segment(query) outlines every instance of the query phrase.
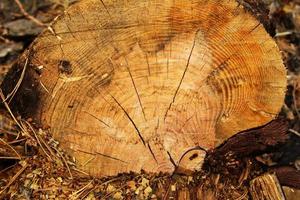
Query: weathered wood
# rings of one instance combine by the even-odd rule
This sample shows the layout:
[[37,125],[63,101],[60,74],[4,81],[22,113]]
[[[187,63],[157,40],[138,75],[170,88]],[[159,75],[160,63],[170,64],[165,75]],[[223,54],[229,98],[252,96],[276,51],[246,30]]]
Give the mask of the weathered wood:
[[275,174],[265,174],[256,178],[250,182],[250,192],[253,200],[285,200],[285,197],[283,193],[282,189],[278,180]]
[[177,193],[176,199],[181,200],[217,200],[216,193],[215,189],[211,188],[212,189],[204,188],[200,186],[197,187],[193,188],[184,188],[180,189]]
[[244,157],[249,155],[255,153],[261,152],[267,149],[268,147],[277,145],[285,142],[288,138],[288,124],[287,120],[280,118],[273,120],[269,123],[264,126],[254,128],[249,130],[243,131],[232,137],[228,139],[225,143],[220,146],[215,150],[214,154],[222,154],[224,155],[230,151],[240,157]]
[[295,169],[294,167],[289,166],[286,166],[282,167],[277,167],[271,170],[277,175],[277,176],[281,184],[282,185],[291,187],[295,188],[300,189],[300,170]]
[[188,188],[183,188],[185,189],[180,190],[178,193],[177,199],[180,200],[187,200],[191,199],[190,194],[190,192]]
[[206,151],[199,151],[191,156],[188,152],[195,148],[210,149],[214,148],[228,138],[240,131],[263,125],[275,118],[283,102],[286,85],[286,74],[282,62],[280,53],[275,43],[256,19],[234,0],[211,0],[153,1],[147,0],[117,1],[82,0],[70,8],[46,30],[38,38],[22,56],[8,75],[1,86],[6,96],[10,94],[26,66],[26,71],[21,85],[13,99],[9,99],[14,112],[33,119],[37,126],[49,128],[62,147],[75,157],[79,168],[95,176],[112,175],[124,172],[144,170],[148,172],[173,172],[178,165],[188,171],[199,170]]
[[300,198],[300,190],[288,187],[283,187],[284,195],[285,193],[286,200],[299,200]]

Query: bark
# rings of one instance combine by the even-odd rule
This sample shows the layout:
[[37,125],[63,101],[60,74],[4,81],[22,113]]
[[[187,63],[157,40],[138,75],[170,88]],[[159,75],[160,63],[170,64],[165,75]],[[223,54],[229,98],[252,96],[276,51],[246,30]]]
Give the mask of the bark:
[[281,187],[276,175],[272,174],[265,174],[256,178],[250,182],[250,192],[253,200],[285,200],[285,198]]

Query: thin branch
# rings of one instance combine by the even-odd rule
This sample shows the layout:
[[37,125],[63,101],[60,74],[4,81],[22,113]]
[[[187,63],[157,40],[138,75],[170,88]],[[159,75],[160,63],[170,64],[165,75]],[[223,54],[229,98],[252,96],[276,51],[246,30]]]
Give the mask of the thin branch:
[[291,129],[288,130],[288,131],[300,137],[300,133],[298,131]]
[[39,26],[43,27],[47,27],[47,25],[43,23],[36,18],[29,14],[24,8],[22,4],[19,0],[14,0],[17,5],[19,8],[22,14],[28,19],[32,21]]
[[10,103],[10,101],[11,101],[18,90],[24,78],[26,69],[28,64],[28,57],[25,61],[25,63],[20,77],[15,87],[14,88],[7,96],[3,101],[7,101],[9,99],[8,103]]
[[292,93],[293,99],[293,103],[295,107],[295,109],[298,119],[300,119],[300,114],[297,106],[296,91],[298,89],[298,85],[299,84],[295,83],[293,85],[293,95]]
[[63,155],[56,149],[55,149],[57,153],[62,159],[65,164],[66,167],[70,176],[70,179],[73,179],[73,176],[68,163],[65,158],[64,155]]
[[164,116],[164,120],[165,120],[167,116],[170,109],[171,109],[172,105],[175,101],[177,95],[181,86],[187,71],[189,67],[191,58],[196,44],[196,39],[198,31],[197,31],[194,38],[193,44],[190,51],[187,62],[185,67],[181,78],[178,86],[177,87],[172,99],[172,101],[171,101],[167,110]]
[[36,140],[40,146],[42,150],[49,159],[52,160],[51,156],[47,153],[40,141],[38,136],[32,126],[26,121],[25,123],[27,124],[33,133],[36,139]]
[[27,133],[27,132],[24,128],[16,118],[12,112],[8,104],[5,100],[5,97],[3,93],[1,87],[0,89],[0,96],[4,104],[4,105],[14,121],[15,121],[19,128],[25,133]]
[[19,153],[10,145],[2,139],[0,137],[0,141],[10,148],[13,152],[17,155],[18,159],[21,159],[21,157]]

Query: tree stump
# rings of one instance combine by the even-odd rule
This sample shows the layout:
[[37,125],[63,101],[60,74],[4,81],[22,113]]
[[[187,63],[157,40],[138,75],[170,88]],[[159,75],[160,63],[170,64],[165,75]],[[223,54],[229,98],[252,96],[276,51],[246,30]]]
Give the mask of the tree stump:
[[[165,172],[171,173],[179,166],[189,171],[200,170],[207,149],[213,149],[237,132],[263,125],[275,118],[283,103],[286,85],[286,72],[277,46],[258,21],[239,4],[233,0],[185,0],[177,1],[165,0],[161,1],[139,0],[126,1],[90,0],[83,0],[72,6],[38,37],[9,72],[1,87],[14,113],[24,118],[31,118],[37,127],[50,129],[53,135],[60,143],[61,147],[74,157],[79,168],[94,176],[107,176],[130,171]],[[20,83],[17,91],[13,89]]]

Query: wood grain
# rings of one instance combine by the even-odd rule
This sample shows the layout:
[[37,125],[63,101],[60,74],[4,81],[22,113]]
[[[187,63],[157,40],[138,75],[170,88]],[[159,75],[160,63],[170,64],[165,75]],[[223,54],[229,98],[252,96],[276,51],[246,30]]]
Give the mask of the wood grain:
[[250,193],[252,197],[253,200],[285,200],[285,197],[283,193],[282,189],[276,176],[277,175],[271,174],[265,174],[256,178],[250,182]]
[[[181,160],[188,160],[182,155],[204,158],[205,150],[194,156],[185,153],[196,148],[211,149],[239,131],[263,125],[275,118],[283,102],[286,85],[286,72],[277,46],[258,21],[233,0],[184,0],[180,1],[166,0],[161,1],[147,0],[83,0],[72,6],[38,37],[11,71],[2,85],[4,93],[8,94],[18,75],[17,71],[21,71],[26,58],[30,58],[25,80],[12,103],[23,106],[14,110],[34,119],[36,123],[44,128],[49,128],[62,147],[75,157],[78,167],[94,176],[114,175],[123,172],[144,170],[150,172],[173,172]],[[192,164],[183,164],[193,170],[200,169],[202,161],[191,159]],[[29,104],[26,98],[34,99],[34,103]],[[30,96],[27,91],[34,91],[34,97]]]

